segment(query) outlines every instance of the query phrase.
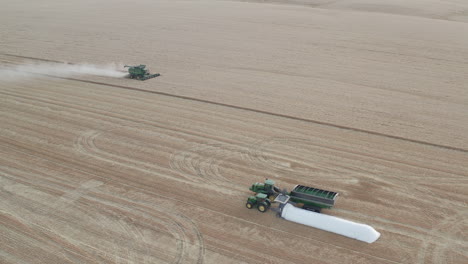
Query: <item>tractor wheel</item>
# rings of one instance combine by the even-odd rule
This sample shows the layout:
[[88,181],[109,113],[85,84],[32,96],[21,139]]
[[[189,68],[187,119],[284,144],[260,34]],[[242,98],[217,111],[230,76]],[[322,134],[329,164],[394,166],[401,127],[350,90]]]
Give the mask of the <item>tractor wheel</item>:
[[246,207],[249,209],[252,209],[253,207],[253,203],[249,201],[246,203]]
[[258,211],[259,211],[263,213],[267,211],[268,209],[268,205],[264,202],[260,203],[257,207]]

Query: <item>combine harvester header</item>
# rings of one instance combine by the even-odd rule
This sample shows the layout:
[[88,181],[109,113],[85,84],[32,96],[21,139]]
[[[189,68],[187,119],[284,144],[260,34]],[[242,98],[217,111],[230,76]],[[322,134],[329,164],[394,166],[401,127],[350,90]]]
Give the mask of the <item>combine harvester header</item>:
[[[254,196],[250,196],[247,201],[246,207],[250,209],[256,206],[260,212],[265,212],[270,208],[272,203],[278,203],[279,207],[271,209],[277,212],[279,216],[287,220],[348,237],[369,243],[373,243],[380,237],[380,233],[370,226],[328,215],[320,214],[321,210],[324,208],[328,209],[334,206],[339,193],[301,185],[296,185],[293,190],[289,193],[285,189],[280,192],[280,188],[276,187],[274,181],[268,179],[263,183],[255,183],[249,189],[257,194]],[[302,209],[298,208],[299,205]]]

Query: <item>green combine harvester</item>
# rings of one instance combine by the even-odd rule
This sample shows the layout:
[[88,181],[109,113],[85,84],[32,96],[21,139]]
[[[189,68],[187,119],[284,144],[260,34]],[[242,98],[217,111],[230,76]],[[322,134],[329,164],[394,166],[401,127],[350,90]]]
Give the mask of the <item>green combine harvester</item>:
[[148,70],[144,68],[147,66],[142,64],[137,66],[132,66],[126,65],[123,67],[128,68],[129,76],[127,76],[131,79],[135,79],[143,81],[149,79],[160,76],[160,74],[159,73],[155,74],[150,74]]
[[323,208],[329,209],[334,206],[336,200],[339,194],[338,193],[317,188],[300,185],[296,185],[291,192],[288,193],[286,189],[282,190],[275,186],[275,182],[272,180],[266,179],[264,183],[254,183],[249,189],[257,194],[254,196],[250,196],[247,201],[246,207],[250,209],[256,206],[260,212],[266,212],[270,207],[273,202],[280,203],[279,210],[280,210],[288,203],[289,203],[307,210],[320,213]]

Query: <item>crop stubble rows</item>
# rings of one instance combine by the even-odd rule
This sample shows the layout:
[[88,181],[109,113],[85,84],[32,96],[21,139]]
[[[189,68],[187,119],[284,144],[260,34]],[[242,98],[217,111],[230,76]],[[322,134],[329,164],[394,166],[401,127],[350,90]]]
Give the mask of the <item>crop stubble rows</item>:
[[[403,260],[423,263],[430,258],[436,262],[447,257],[448,251],[466,258],[464,242],[455,233],[466,226],[463,193],[460,201],[444,199],[437,189],[429,185],[402,188],[401,180],[411,183],[422,183],[429,177],[436,183],[438,175],[443,175],[444,179],[462,180],[466,175],[424,164],[420,160],[408,161],[400,158],[386,159],[380,155],[364,153],[348,148],[331,147],[319,139],[311,140],[309,136],[292,131],[288,133],[288,127],[280,128],[285,137],[264,136],[260,137],[254,133],[262,128],[243,124],[247,130],[242,137],[233,135],[236,131],[216,131],[201,127],[204,117],[200,117],[193,132],[189,126],[178,128],[175,123],[163,122],[157,118],[147,118],[154,110],[144,102],[144,106],[129,105],[129,115],[125,116],[122,111],[111,107],[114,98],[104,100],[100,107],[87,106],[74,102],[59,87],[54,91],[44,90],[38,95],[32,88],[19,91],[3,89],[4,102],[13,109],[1,116],[8,131],[1,139],[3,145],[14,149],[32,143],[31,147],[45,145],[38,141],[53,130],[50,117],[42,116],[41,110],[49,114],[60,109],[61,126],[81,122],[75,127],[93,127],[78,133],[65,127],[60,128],[69,133],[59,140],[66,141],[74,134],[73,143],[51,144],[49,151],[50,155],[71,154],[73,159],[82,159],[72,167],[84,166],[86,172],[94,168],[85,162],[95,166],[118,167],[108,173],[115,173],[120,170],[137,180],[139,172],[152,180],[143,180],[152,186],[159,181],[179,182],[212,191],[214,187],[222,190],[210,195],[219,199],[219,193],[226,193],[229,199],[243,197],[246,193],[241,185],[259,179],[258,175],[271,175],[281,182],[293,184],[298,181],[317,182],[325,186],[329,183],[344,191],[342,202],[353,210],[338,209],[334,213],[365,221],[372,221],[384,235],[399,236],[409,244],[401,258],[389,255],[385,257],[374,256],[368,251],[361,252],[346,240],[337,242],[334,250],[349,250],[368,261],[399,262]],[[78,186],[75,191],[60,197],[55,204],[60,208],[68,203],[79,212],[83,212],[84,222],[97,221],[97,227],[111,221],[118,225],[121,233],[130,234],[130,240],[145,244],[145,237],[134,224],[132,218],[126,215],[130,209],[109,212],[91,203],[79,208],[78,199],[91,199],[80,191],[89,184],[99,189],[103,181],[91,178]],[[392,218],[384,209],[396,210],[391,203],[371,202],[362,214],[358,201],[368,201],[377,196],[383,201],[397,196],[400,204],[410,200],[414,205],[403,206],[404,210],[424,208],[420,213],[431,223],[436,223],[430,227],[418,227],[419,216],[403,215],[414,219]],[[217,244],[221,241],[218,237],[223,231],[205,227],[207,240]],[[130,262],[147,255],[132,247],[126,256],[120,258]],[[183,233],[193,228],[186,223],[171,235],[178,241],[185,241]],[[234,251],[251,261],[255,258],[249,249],[234,250],[236,244],[225,250]],[[184,256],[184,242],[178,242],[175,262],[180,263]],[[411,171],[412,175],[404,179],[390,176],[396,167],[400,172]],[[202,250],[209,246],[203,244],[202,231],[195,231],[199,240],[190,240]],[[16,136],[12,132],[22,133],[20,141],[25,145],[12,145],[7,142]],[[132,185],[131,181],[121,181],[124,175],[110,178],[118,183]],[[85,102],[92,102],[95,98],[87,98],[87,94],[74,91]],[[387,242],[393,246],[388,251],[403,251],[400,244]],[[244,218],[245,211],[235,210],[231,214],[237,218]],[[17,125],[14,121],[15,109],[24,120]],[[358,196],[367,188],[376,188],[369,196]],[[207,199],[195,198],[195,206],[199,207]],[[271,260],[276,261],[282,258],[277,254],[264,254],[273,256]],[[420,247],[415,257],[412,247],[419,243]],[[243,204],[233,201],[225,201],[232,206]],[[8,174],[11,180],[17,180],[20,176]],[[209,122],[220,122],[222,115],[214,120],[210,118]],[[159,212],[143,219],[153,220]],[[460,210],[447,209],[454,203]],[[281,226],[279,233],[291,231]],[[216,207],[209,203],[208,208],[216,212]],[[274,221],[269,229],[282,224]],[[190,217],[179,215],[179,222]],[[254,214],[247,217],[258,223]],[[39,147],[36,153],[40,156],[44,154]],[[190,193],[184,197],[197,196],[197,193]],[[324,243],[323,239],[318,239],[315,244]],[[153,160],[149,155],[162,156]],[[248,175],[237,175],[243,170]],[[295,225],[291,234],[297,234]],[[443,214],[432,214],[432,210]],[[66,118],[70,113],[74,118]],[[201,252],[198,261],[203,259]],[[220,209],[224,213],[230,210]],[[437,221],[440,216],[444,221]],[[130,154],[125,150],[133,150]]]

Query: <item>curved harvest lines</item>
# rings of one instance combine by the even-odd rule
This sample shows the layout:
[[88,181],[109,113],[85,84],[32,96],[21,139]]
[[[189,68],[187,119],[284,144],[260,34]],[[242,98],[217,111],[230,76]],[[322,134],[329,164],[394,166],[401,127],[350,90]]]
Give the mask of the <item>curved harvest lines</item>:
[[[96,139],[106,133],[109,133],[113,130],[108,130],[104,132],[91,130],[83,133],[75,140],[74,145],[75,150],[82,154],[89,156],[97,160],[107,162],[111,164],[125,167],[142,172],[148,174],[153,174],[164,169],[160,166],[155,165],[151,163],[135,159],[120,153],[112,153],[99,148],[95,143]],[[185,182],[191,182],[194,180],[191,178],[183,178],[171,177],[170,175],[163,173],[156,174],[161,177],[170,178],[170,179]]]
[[[157,260],[176,264],[187,263],[204,263],[204,244],[202,235],[195,224],[188,218],[182,215],[168,213],[163,209],[157,210],[150,215],[143,212],[138,212],[138,224],[136,224],[134,219],[127,215],[121,214],[118,210],[111,208],[98,210],[88,207],[79,207],[74,209],[80,212],[90,228],[95,228],[97,227],[105,232],[104,236],[114,239],[110,242],[113,246],[113,261],[120,263],[154,263],[155,259],[150,256],[157,256]],[[168,233],[176,241],[174,246],[166,241],[159,243],[152,242],[146,235],[152,229],[156,229],[163,233]],[[88,249],[95,251],[98,255],[103,253],[110,247],[105,245],[101,249],[99,244],[94,247]],[[145,229],[141,228],[142,222]]]
[[87,206],[74,204],[69,206],[73,213],[79,213],[78,220],[83,224],[85,229],[96,233],[97,238],[96,241],[84,241],[75,240],[74,242],[80,244],[89,255],[119,263],[152,263],[149,257],[150,251],[147,246],[147,242],[141,230],[135,225],[131,217],[120,215],[108,210],[98,210],[91,206]]
[[[191,263],[196,259],[197,263],[203,263],[204,253],[204,248],[202,235],[194,223],[188,218],[182,215],[175,215],[172,213],[167,213],[159,207],[157,217],[152,216],[150,219],[165,219],[163,224],[167,230],[170,230],[177,242],[176,248],[178,252],[176,257],[174,263],[182,263],[189,259]],[[87,131],[75,140],[74,145],[75,149],[81,153],[88,155],[96,159],[114,164],[149,173],[155,173],[152,169],[156,169],[160,170],[161,168],[143,161],[136,160],[125,156],[107,152],[97,147],[95,143],[96,139],[104,134],[104,132],[94,131]],[[134,234],[135,240],[144,241],[140,231],[127,225],[133,221],[124,221],[121,217],[116,223],[121,230],[124,230],[126,234]],[[89,217],[89,219],[101,219],[103,223],[109,222],[109,218],[97,213],[98,217]],[[193,182],[194,176],[183,178],[177,180],[189,181]],[[197,250],[198,259],[194,257],[193,250]],[[141,263],[140,260],[135,263]],[[189,249],[193,247],[196,249]]]
[[[181,229],[184,230],[190,230],[194,236],[194,238],[192,238],[192,245],[194,245],[197,253],[194,255],[197,255],[196,262],[198,264],[202,264],[204,261],[205,252],[205,248],[203,236],[202,234],[195,223],[189,218],[183,215],[180,214],[176,215],[179,220],[180,221],[176,222],[180,224],[183,223],[187,226],[186,227]],[[181,254],[181,256],[187,255],[187,251],[183,251],[184,254]],[[186,234],[188,233],[185,231],[185,235]]]
[[[79,188],[70,191],[61,196],[52,206],[53,210],[73,217],[73,222],[79,222],[87,232],[93,232],[100,238],[96,238],[103,241],[82,241],[78,235],[71,232],[58,232],[61,233],[68,233],[68,239],[73,244],[77,244],[87,252],[90,258],[95,257],[112,261],[118,263],[133,263],[138,260],[137,251],[143,252],[143,258],[139,262],[146,263],[151,263],[146,258],[149,252],[145,244],[145,238],[140,230],[133,224],[133,220],[130,217],[116,214],[102,208],[97,208],[88,203],[84,204],[78,202],[79,199],[86,198],[89,191],[97,191],[96,187],[100,186],[104,183],[91,180],[80,185]],[[106,241],[105,237],[117,237],[112,234],[118,234],[118,239],[113,239],[113,241]],[[123,241],[128,241],[132,243],[123,243]],[[109,252],[109,248],[113,249]]]
[[[461,232],[466,232],[467,226],[468,225],[466,212],[461,212],[445,217],[440,217],[430,222],[433,223],[432,228],[426,228],[415,225],[402,223],[398,223],[392,220],[381,217],[376,217],[349,210],[335,208],[334,210],[344,213],[344,218],[349,219],[367,219],[365,220],[357,220],[358,222],[362,221],[367,223],[372,222],[379,223],[375,226],[378,231],[383,231],[406,237],[420,241],[420,245],[416,250],[417,254],[411,253],[414,252],[414,247],[410,248],[399,240],[391,241],[392,247],[387,250],[396,250],[394,254],[399,254],[404,259],[418,264],[431,263],[451,263],[445,261],[449,255],[449,252],[455,252],[468,259],[467,243],[463,239]],[[386,239],[384,232],[381,239]],[[435,218],[427,214],[429,218]]]
[[[324,144],[319,144],[309,139],[293,138],[275,138],[259,140],[253,144],[256,147],[251,148],[249,157],[258,164],[266,168],[272,168],[280,172],[292,173],[296,176],[309,176],[314,173],[314,177],[322,177],[328,179],[336,178],[342,180],[353,179],[357,176],[372,177],[388,167],[394,168],[394,165],[403,166],[420,170],[427,170],[442,174],[446,177],[450,176],[451,178],[459,180],[466,176],[462,173],[435,167],[430,164],[421,164],[421,162],[413,162],[400,158],[385,157],[344,147],[331,146]],[[411,174],[407,176],[413,181],[427,182],[427,175],[419,175]],[[394,182],[395,179],[385,178],[384,181]],[[364,167],[361,163],[365,163]]]
[[[399,186],[398,191],[392,190],[393,194],[411,199],[423,197],[417,200],[424,205],[431,206],[431,201],[437,203],[434,210],[456,206],[462,210],[464,202],[450,200],[433,193],[430,189],[420,185],[415,187],[401,186],[405,182],[416,182],[424,180],[424,176],[412,175],[408,178],[395,176],[391,177],[378,177],[373,175],[380,173],[378,164],[373,167],[366,164],[367,171],[353,166],[354,160],[344,157],[343,153],[355,156],[364,162],[371,164],[373,159],[380,159],[376,157],[364,155],[352,150],[329,148],[315,144],[312,140],[293,138],[272,138],[270,139],[257,141],[250,150],[249,157],[253,163],[266,169],[270,169],[279,174],[288,174],[297,177],[318,177],[327,180],[333,179],[357,181],[363,178],[374,178],[394,186]],[[397,224],[385,219],[380,219],[383,224],[380,228],[386,231],[402,235],[408,235],[406,228],[414,229],[416,232],[411,232],[411,236],[422,241],[416,263],[425,263],[429,257],[435,263],[443,263],[448,256],[450,251],[454,252],[464,257],[468,257],[466,249],[466,243],[456,238],[456,233],[467,229],[466,210],[446,218],[434,220],[434,226],[431,230],[411,225],[401,224],[404,229],[390,227]],[[361,213],[339,210],[360,217],[369,217]],[[409,164],[402,160],[401,164],[417,167],[417,164]],[[390,161],[394,163],[399,161],[385,160],[385,162]],[[315,158],[320,159],[317,161],[310,160]]]
[[244,150],[240,147],[224,144],[200,144],[185,150],[177,152],[172,154],[170,160],[170,167],[181,174],[188,176],[194,175],[198,176],[198,180],[203,182],[227,187],[225,192],[232,192],[229,190],[236,189],[240,191],[245,191],[238,184],[234,184],[230,178],[226,174],[222,172],[222,169],[232,170],[234,173],[238,171],[238,162],[230,160],[236,159],[245,160],[247,155],[247,150]]
[[[155,259],[151,256],[158,256],[157,260],[166,262],[179,264],[189,262],[203,263],[204,257],[204,245],[203,238],[195,223],[185,216],[168,212],[162,208],[152,207],[151,213],[122,206],[117,207],[108,205],[87,195],[79,188],[66,194],[53,205],[53,209],[57,212],[66,213],[73,216],[73,222],[79,222],[86,231],[93,232],[98,236],[97,241],[83,241],[78,238],[68,237],[73,243],[82,248],[88,253],[88,258],[106,259],[116,263],[154,263]],[[175,241],[175,247],[167,248],[167,243],[155,243],[148,237],[148,233],[154,233],[156,229],[160,233],[168,233]],[[77,201],[81,198],[85,198],[87,203]],[[89,185],[100,186],[95,184],[86,184],[81,185]],[[106,238],[112,239],[107,242]],[[193,254],[194,250],[198,253]]]
[[[352,167],[349,165],[335,161],[338,155],[333,155],[332,150],[314,144],[311,140],[296,138],[271,138],[264,140],[259,140],[254,143],[249,153],[249,157],[254,164],[261,167],[274,170],[278,174],[291,174],[297,177],[322,177],[329,180],[333,179],[357,182],[355,175],[359,175],[369,173],[362,168]],[[312,159],[320,159],[319,161]]]
[[[430,256],[433,263],[451,263],[449,260],[450,256],[450,252],[458,254],[468,260],[468,246],[465,239],[463,242],[463,237],[467,238],[465,233],[465,237],[462,233],[467,231],[468,224],[466,211],[447,217],[432,227],[426,237],[423,241],[418,254],[418,263],[427,263],[428,254]],[[456,239],[457,235],[462,237],[462,239]]]
[[[102,149],[96,145],[96,140],[107,133],[111,133],[112,129],[104,132],[91,130],[83,133],[75,140],[74,145],[75,150],[82,154],[89,156],[97,160],[107,162],[113,165],[122,166],[148,174],[156,174],[160,177],[163,177],[182,182],[194,184],[199,184],[206,188],[211,188],[215,189],[215,186],[230,186],[224,191],[229,192],[236,188],[244,190],[237,185],[232,184],[230,179],[221,173],[222,167],[228,168],[237,166],[235,162],[228,162],[232,158],[242,158],[246,152],[239,148],[225,144],[203,145],[196,146],[190,149],[170,154],[169,166],[171,170],[151,163],[135,159],[120,153],[112,153]],[[161,170],[163,173],[156,173]],[[210,183],[210,185],[205,184]]]
[[[132,159],[128,157],[121,155],[104,151],[98,148],[95,143],[96,139],[105,133],[105,132],[100,131],[89,130],[82,134],[75,140],[74,145],[75,149],[79,152],[91,156],[100,160],[111,162],[113,164],[117,164],[122,165],[134,168],[141,170],[150,171],[144,168],[152,167],[153,165],[148,163]],[[107,132],[111,132],[108,130]],[[139,165],[141,166],[134,166]]]

